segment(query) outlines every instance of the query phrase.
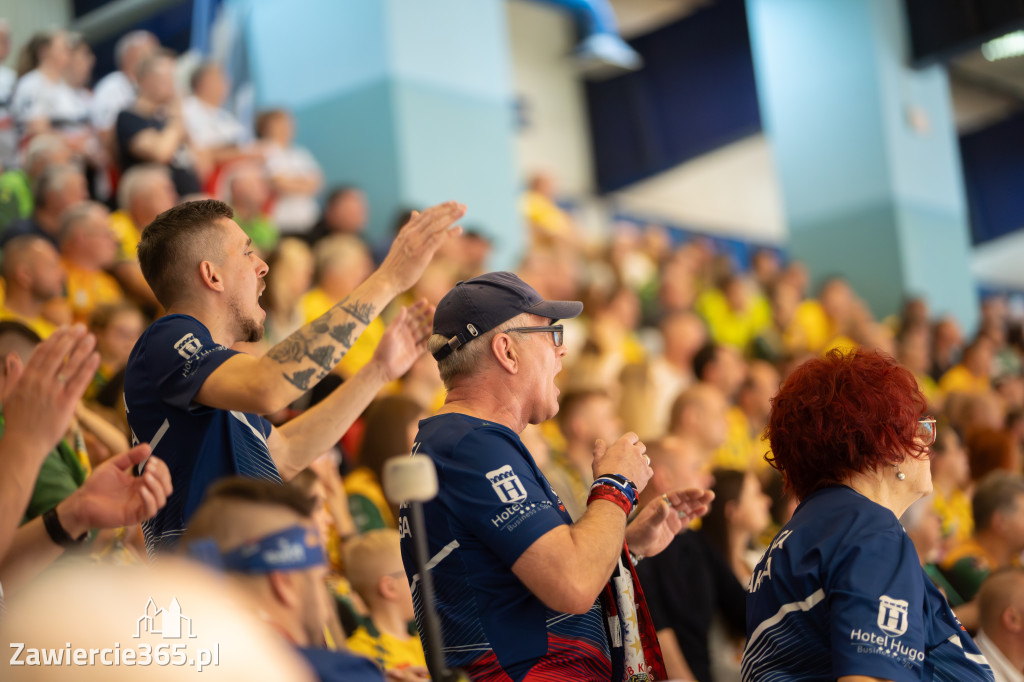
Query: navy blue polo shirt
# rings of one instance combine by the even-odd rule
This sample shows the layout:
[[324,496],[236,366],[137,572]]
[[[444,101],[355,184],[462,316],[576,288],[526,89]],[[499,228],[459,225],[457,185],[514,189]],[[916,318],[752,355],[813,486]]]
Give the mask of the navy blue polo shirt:
[[[464,670],[471,678],[520,681],[527,677],[541,679],[549,671],[560,679],[607,681],[611,675],[610,653],[600,600],[584,615],[571,615],[548,609],[514,574],[510,568],[528,547],[550,530],[573,522],[517,434],[503,425],[460,414],[442,414],[421,421],[413,452],[430,456],[437,467],[439,496],[424,506],[430,571],[436,591],[435,602],[440,618],[446,665]],[[407,508],[403,507],[398,518],[403,559],[411,583],[420,632],[424,632]]]
[[781,530],[756,568],[750,583],[747,606],[747,643],[742,662],[743,682],[770,680],[833,680],[846,675],[865,675],[902,682],[933,679],[963,682],[992,682],[992,672],[979,651],[921,567],[914,547],[893,512],[843,485],[818,490],[801,503],[790,522]]
[[173,547],[210,485],[225,476],[238,475],[281,482],[281,478],[267,446],[272,424],[258,415],[217,409],[197,404],[195,396],[211,373],[237,352],[215,343],[206,327],[195,318],[185,315],[168,315],[157,320],[143,333],[130,355],[125,374],[125,404],[134,442],[156,443],[152,452],[165,461],[170,470],[173,489],[165,507],[142,525],[149,553]]

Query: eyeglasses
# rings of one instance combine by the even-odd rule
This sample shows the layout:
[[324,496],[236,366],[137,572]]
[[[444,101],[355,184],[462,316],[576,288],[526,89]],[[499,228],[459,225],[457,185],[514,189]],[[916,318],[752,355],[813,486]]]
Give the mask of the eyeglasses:
[[922,441],[923,446],[927,447],[933,445],[936,439],[936,419],[931,417],[926,417],[918,420],[916,434],[916,438]]
[[507,332],[538,333],[543,333],[548,332],[552,333],[553,337],[554,346],[558,347],[562,346],[564,329],[563,325],[559,324],[558,325],[540,326],[522,327],[505,330]]

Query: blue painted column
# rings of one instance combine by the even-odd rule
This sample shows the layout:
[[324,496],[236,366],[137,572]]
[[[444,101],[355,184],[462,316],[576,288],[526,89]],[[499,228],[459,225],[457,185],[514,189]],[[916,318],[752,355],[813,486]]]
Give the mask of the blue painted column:
[[968,330],[974,329],[978,314],[975,287],[969,268],[968,218],[947,76],[939,66],[917,71],[907,67],[908,42],[901,2],[890,0],[746,0],[762,115],[780,176],[793,256],[807,263],[816,282],[833,273],[845,276],[878,317],[896,312],[905,296],[924,295],[936,313],[952,312]]
[[514,155],[514,113],[504,0],[260,0],[249,2],[244,15],[257,106],[288,106],[296,116],[299,143],[312,150],[324,168],[328,184],[351,183],[365,188],[371,208],[370,239],[380,238],[389,232],[398,211],[456,198],[470,207],[462,225],[479,229],[494,239],[494,266],[511,268],[523,248],[524,236],[517,204],[519,186]]

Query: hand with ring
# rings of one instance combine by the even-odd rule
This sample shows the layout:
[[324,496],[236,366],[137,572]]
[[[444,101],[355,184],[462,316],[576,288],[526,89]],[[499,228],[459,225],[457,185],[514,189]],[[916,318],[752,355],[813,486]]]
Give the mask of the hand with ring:
[[595,442],[593,468],[594,479],[606,474],[615,474],[623,476],[632,482],[636,487],[638,491],[642,491],[647,484],[653,472],[650,466],[650,460],[646,453],[646,447],[635,433],[630,432],[625,434],[609,446],[602,439]]

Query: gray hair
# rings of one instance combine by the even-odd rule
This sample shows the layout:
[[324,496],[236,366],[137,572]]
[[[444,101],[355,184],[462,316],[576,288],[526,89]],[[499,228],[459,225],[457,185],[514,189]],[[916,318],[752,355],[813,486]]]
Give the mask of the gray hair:
[[144,164],[132,167],[121,178],[118,187],[118,207],[126,211],[130,210],[131,203],[139,192],[145,191],[152,180],[157,177],[171,179],[170,169],[166,165],[156,164]]
[[54,164],[46,167],[35,181],[33,188],[34,204],[38,207],[46,205],[48,196],[52,193],[62,191],[72,177],[84,177],[82,171],[76,166],[72,164]]
[[128,33],[121,37],[117,42],[115,46],[115,61],[118,68],[122,67],[127,52],[132,48],[138,45],[146,43],[159,44],[154,34],[145,30],[136,30]]
[[[484,358],[490,351],[491,342],[498,333],[502,333],[516,327],[529,325],[529,313],[521,313],[465,344],[444,358],[438,361],[438,369],[446,390],[450,390],[455,379],[461,376],[469,375],[478,370],[482,364]],[[449,337],[434,333],[428,340],[428,349],[432,354],[448,343]]]
[[66,144],[63,138],[55,134],[45,133],[34,136],[29,143],[25,152],[24,161],[24,168],[30,172],[33,167],[42,162],[49,163],[49,157],[55,153],[66,149]]
[[77,204],[65,210],[61,216],[60,223],[60,241],[62,245],[72,236],[79,224],[86,220],[96,211],[107,211],[106,207],[100,203],[92,200],[88,200]]

